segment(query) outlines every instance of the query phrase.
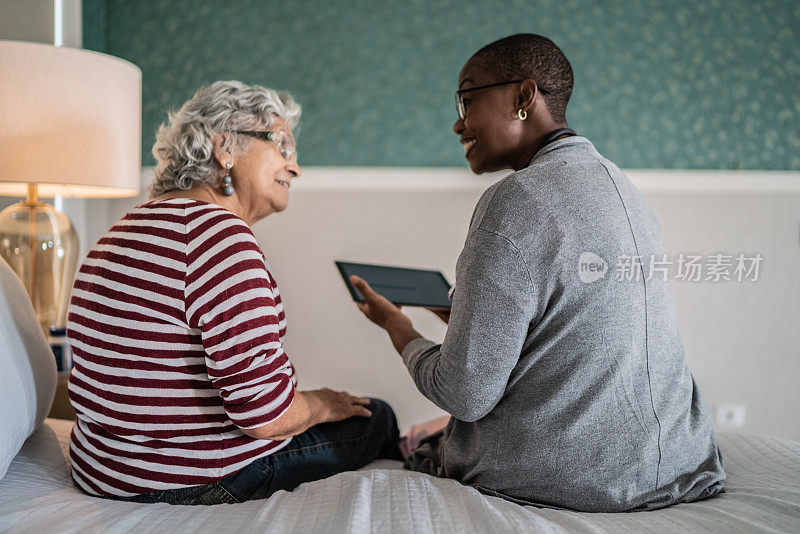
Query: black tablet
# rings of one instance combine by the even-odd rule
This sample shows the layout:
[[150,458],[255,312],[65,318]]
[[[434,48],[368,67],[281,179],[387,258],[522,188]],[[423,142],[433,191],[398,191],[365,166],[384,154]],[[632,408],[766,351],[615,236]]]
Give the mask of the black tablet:
[[348,262],[344,261],[334,261],[354,301],[359,302],[364,302],[364,298],[350,282],[348,277],[355,275],[367,281],[374,290],[396,305],[420,307],[447,310],[451,309],[451,302],[449,296],[450,285],[444,276],[440,271]]

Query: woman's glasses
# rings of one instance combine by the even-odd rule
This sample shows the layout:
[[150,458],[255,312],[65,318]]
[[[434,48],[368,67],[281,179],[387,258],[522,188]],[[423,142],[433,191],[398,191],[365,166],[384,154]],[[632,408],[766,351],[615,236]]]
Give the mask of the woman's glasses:
[[270,131],[256,131],[234,130],[232,131],[235,133],[246,135],[275,143],[279,151],[285,160],[290,160],[296,153],[296,146],[294,141],[290,134],[284,130]]
[[[455,93],[455,101],[458,114],[461,120],[466,119],[466,108],[463,100],[462,95],[469,92],[494,87],[523,82],[525,79],[519,79],[502,82],[464,89],[458,90]],[[548,94],[551,92],[546,90],[537,84],[538,90],[543,94]]]

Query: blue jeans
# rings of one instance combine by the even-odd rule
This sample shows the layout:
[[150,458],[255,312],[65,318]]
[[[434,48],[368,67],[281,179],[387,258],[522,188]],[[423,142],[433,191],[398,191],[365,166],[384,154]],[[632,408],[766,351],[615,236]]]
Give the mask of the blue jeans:
[[316,425],[305,432],[293,437],[289,444],[273,454],[256,459],[239,471],[211,484],[170,490],[159,491],[127,498],[117,498],[121,500],[145,503],[165,502],[171,504],[194,505],[208,505],[226,503],[234,503],[266,498],[280,490],[291,491],[302,483],[328,477],[340,472],[358,469],[379,458],[402,460],[399,449],[399,433],[394,412],[386,402],[373,398],[368,408],[372,411],[372,418],[354,417],[339,422]]

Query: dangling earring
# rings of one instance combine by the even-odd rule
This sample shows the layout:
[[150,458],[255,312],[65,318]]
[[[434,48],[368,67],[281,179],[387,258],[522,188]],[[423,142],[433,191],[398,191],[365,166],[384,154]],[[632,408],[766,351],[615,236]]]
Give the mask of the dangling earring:
[[223,193],[227,196],[231,196],[235,193],[232,183],[232,179],[230,175],[230,169],[232,168],[233,164],[229,162],[225,164],[226,170],[226,175],[222,178],[223,186]]
[[527,116],[527,111],[523,110],[520,107],[517,114],[519,119],[523,121],[526,120]]

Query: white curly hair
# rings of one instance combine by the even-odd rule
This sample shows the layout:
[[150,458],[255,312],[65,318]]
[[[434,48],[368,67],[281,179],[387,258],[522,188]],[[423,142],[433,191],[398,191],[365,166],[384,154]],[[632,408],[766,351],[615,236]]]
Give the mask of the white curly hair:
[[213,138],[220,133],[226,133],[224,148],[228,150],[240,150],[246,148],[250,140],[247,136],[232,134],[232,130],[251,130],[268,128],[275,117],[281,117],[293,131],[299,123],[301,108],[288,93],[277,91],[256,85],[251,86],[238,81],[218,81],[201,88],[176,112],[168,113],[168,122],[161,125],[158,130],[152,152],[158,162],[149,189],[150,199],[176,189],[187,190],[200,183],[216,185],[225,171],[214,157]]

